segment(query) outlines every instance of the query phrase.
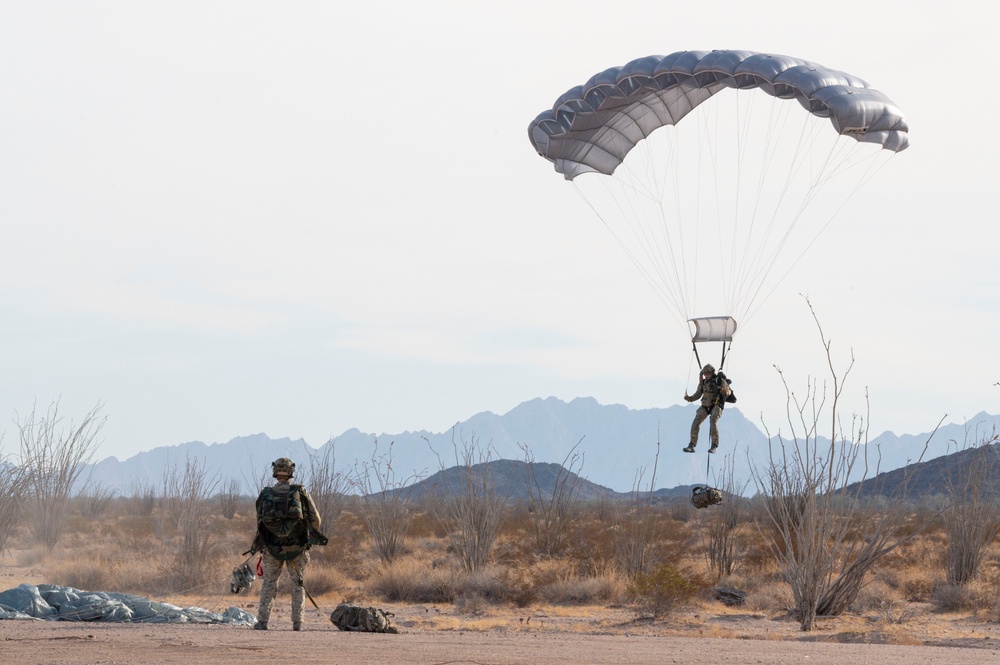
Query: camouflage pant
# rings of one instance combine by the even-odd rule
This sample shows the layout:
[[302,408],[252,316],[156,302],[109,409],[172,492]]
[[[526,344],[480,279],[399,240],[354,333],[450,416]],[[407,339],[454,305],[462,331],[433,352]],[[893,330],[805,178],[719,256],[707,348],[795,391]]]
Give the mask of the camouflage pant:
[[[691,447],[696,446],[698,440],[700,427],[706,418],[709,418],[709,413],[706,407],[698,407],[691,429],[690,442]],[[711,411],[710,428],[710,433],[711,443],[713,447],[718,446],[719,442],[718,428],[717,424],[722,412],[721,408],[717,406]]]
[[292,604],[291,615],[292,623],[301,623],[304,606],[304,588],[303,583],[305,570],[309,561],[309,552],[304,552],[292,560],[284,561],[275,558],[265,550],[262,555],[263,578],[257,616],[257,622],[267,624],[270,618],[271,609],[277,593],[278,582],[283,566],[287,564],[287,574],[292,583]]

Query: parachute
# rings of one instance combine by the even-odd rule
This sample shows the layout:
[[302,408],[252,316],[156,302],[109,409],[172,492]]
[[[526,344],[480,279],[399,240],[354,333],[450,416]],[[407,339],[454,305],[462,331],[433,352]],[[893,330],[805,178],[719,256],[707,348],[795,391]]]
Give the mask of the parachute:
[[[534,149],[569,180],[610,231],[679,323],[698,341],[731,341],[738,321],[743,326],[857,190],[881,169],[889,158],[908,147],[908,127],[902,112],[888,97],[858,77],[797,58],[739,50],[678,52],[665,56],[647,56],[598,73],[582,85],[571,88],[531,122],[527,130]],[[697,316],[709,306],[723,316]]]

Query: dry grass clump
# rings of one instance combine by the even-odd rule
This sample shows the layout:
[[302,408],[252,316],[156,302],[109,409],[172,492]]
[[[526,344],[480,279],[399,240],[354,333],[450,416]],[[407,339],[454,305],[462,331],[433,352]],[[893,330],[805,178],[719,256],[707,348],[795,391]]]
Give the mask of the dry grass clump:
[[853,610],[859,612],[881,612],[888,607],[896,607],[905,600],[900,590],[876,578],[864,585],[856,597],[852,606]]
[[352,582],[341,571],[334,567],[327,565],[309,565],[306,570],[305,579],[306,588],[315,596],[324,595],[332,593],[340,593],[351,588]]
[[389,601],[427,603],[450,602],[457,596],[454,571],[450,567],[440,568],[428,567],[416,559],[405,558],[384,566],[369,580],[368,585],[372,591]]
[[995,604],[995,590],[985,584],[977,583],[961,586],[945,583],[940,585],[930,594],[930,601],[937,611],[942,612],[970,611],[977,612],[990,609]]
[[763,585],[749,592],[744,601],[744,606],[751,610],[765,613],[772,616],[788,612],[794,605],[794,601],[790,587],[786,583],[775,580],[771,584]]
[[601,603],[621,603],[627,597],[628,585],[618,574],[609,573],[593,577],[575,576],[558,580],[540,588],[538,593],[539,597],[550,603],[567,603],[585,605]]

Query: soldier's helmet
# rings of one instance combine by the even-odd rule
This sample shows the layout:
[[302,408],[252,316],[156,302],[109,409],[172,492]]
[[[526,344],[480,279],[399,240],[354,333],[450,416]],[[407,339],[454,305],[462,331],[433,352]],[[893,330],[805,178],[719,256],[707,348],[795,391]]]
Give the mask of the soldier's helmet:
[[702,374],[714,374],[715,372],[715,367],[710,364],[706,364],[703,368],[702,370]]
[[274,478],[280,473],[287,474],[290,478],[294,476],[295,468],[295,463],[288,458],[282,457],[272,462],[272,474]]

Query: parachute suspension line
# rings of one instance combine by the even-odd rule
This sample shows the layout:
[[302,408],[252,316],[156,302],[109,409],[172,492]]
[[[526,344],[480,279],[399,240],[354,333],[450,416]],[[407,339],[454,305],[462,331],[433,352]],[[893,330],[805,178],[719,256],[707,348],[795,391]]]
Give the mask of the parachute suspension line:
[[[823,174],[827,172],[827,168],[836,149],[835,145],[829,152],[818,172],[811,175],[809,187],[795,210],[780,239],[771,249],[767,257],[759,261],[752,280],[748,282],[749,290],[745,297],[747,312],[743,317],[744,323],[749,317],[749,313],[758,309],[755,303],[775,265],[778,257],[791,236],[803,214],[817,194],[824,181]],[[782,190],[778,205],[775,210],[775,217],[784,203],[789,186],[794,173],[800,171],[807,160],[803,159],[791,164],[785,187]],[[794,261],[793,266],[800,260],[829,223],[827,222]],[[803,131],[800,137],[800,146],[804,143],[807,128],[803,126]],[[808,144],[815,144],[816,134],[813,130],[813,138]],[[790,267],[782,276],[778,283],[791,271]],[[768,296],[775,290],[777,283],[768,292]],[[763,257],[764,247],[761,247]]]
[[[622,240],[598,209],[574,181],[570,181],[574,189],[580,197],[589,207],[609,232],[639,272],[656,294],[659,299],[665,304],[681,327],[687,330],[687,320],[678,314],[680,308],[675,297],[666,290],[662,284],[658,284],[647,269],[637,258],[627,245]],[[619,208],[624,215],[624,211],[619,204]],[[604,182],[604,186],[608,189],[608,184]]]
[[[669,266],[672,272],[671,283],[675,284],[681,305],[681,313],[685,321],[691,316],[689,301],[691,294],[685,290],[687,270],[687,251],[684,233],[683,214],[681,207],[679,172],[677,166],[678,152],[678,144],[675,127],[670,127],[664,138],[670,144],[667,153],[669,161],[665,166],[662,181],[659,189],[658,206],[664,237],[663,255],[669,257]],[[676,229],[677,242],[673,242],[670,220],[663,202],[668,181],[672,184],[673,196],[673,218]],[[696,229],[695,246],[697,246],[697,227]]]
[[[669,279],[667,273],[673,271],[676,278],[676,261],[671,261],[667,252],[670,248],[669,238],[661,243],[653,236],[653,225],[649,219],[650,213],[644,213],[639,203],[628,199],[632,206],[632,215],[624,218],[628,220],[632,236],[645,257],[650,274],[649,278],[655,289],[661,290],[675,307],[680,310],[682,319],[686,321],[687,309],[683,293],[678,285],[682,282]],[[620,175],[615,175],[615,180],[633,191],[639,191],[634,180],[641,180],[627,165]],[[642,142],[640,155],[646,155],[646,172],[648,177],[654,170],[653,161],[647,142]],[[645,189],[653,203],[662,211],[662,201],[646,186]],[[635,264],[641,263],[638,259],[634,259]],[[645,184],[652,181],[647,177]],[[612,197],[617,201],[619,197]],[[606,186],[609,181],[605,180]]]
[[[667,289],[671,284],[681,314],[685,321],[690,317],[688,295],[684,290],[685,259],[686,255],[681,212],[678,206],[678,196],[674,197],[675,207],[672,224],[663,202],[668,180],[674,183],[674,191],[678,192],[676,163],[677,155],[676,137],[673,127],[668,126],[658,136],[668,143],[666,153],[670,159],[658,173],[653,140],[642,142],[651,197],[655,203],[656,215],[650,212],[647,219],[648,244],[647,251],[653,263],[657,266],[659,275]],[[676,226],[676,233],[671,231]]]
[[[846,198],[835,208],[821,228],[780,277],[754,308],[745,315],[744,319],[749,319],[770,296],[791,272],[828,227],[858,191],[878,173],[897,153],[881,150],[875,155],[863,159],[869,163],[862,177],[854,186]],[[847,144],[851,153],[855,153],[863,147],[855,141],[856,145]],[[882,161],[883,153],[887,153],[887,157]],[[841,141],[847,141],[843,137]],[[756,293],[753,299],[756,300]]]
[[[745,303],[747,293],[759,273],[756,267],[759,263],[773,231],[778,216],[777,213],[789,185],[787,180],[775,207],[770,213],[760,241],[756,243],[752,242],[761,214],[762,201],[782,136],[789,121],[789,111],[791,104],[777,105],[782,101],[772,97],[765,97],[755,91],[750,92],[754,100],[763,103],[769,99],[767,128],[764,134],[757,180],[757,188],[754,196],[753,207],[745,237],[741,242],[743,249],[736,273],[737,283],[732,291],[733,307],[734,312],[738,303]],[[748,134],[751,113],[748,111],[746,120]],[[741,310],[738,315],[743,319]]]
[[[837,161],[837,145],[832,146],[818,172],[814,172],[815,168],[809,158],[822,130],[819,122],[806,115],[795,154],[802,156],[791,161],[778,201],[773,213],[772,223],[768,228],[768,233],[761,245],[758,260],[754,262],[754,269],[747,271],[752,276],[747,282],[742,298],[746,305],[746,311],[741,315],[744,323],[749,319],[749,313],[757,310],[755,304],[776,264],[777,258],[793,233],[807,207],[815,198],[824,184],[831,178],[830,174],[837,171],[838,165],[849,157],[842,157]],[[785,202],[794,176],[803,170],[807,165],[810,169],[809,186],[779,241],[767,252],[767,244],[773,229],[773,224]],[[826,228],[832,218],[822,226],[816,237]],[[792,264],[797,264],[806,251],[804,250]],[[777,287],[777,283],[767,293],[768,297]],[[807,248],[815,242],[815,236],[808,244]],[[790,272],[790,267],[784,274],[781,279]]]
[[[809,147],[815,142],[816,124],[807,115],[803,120],[797,144],[780,189],[763,236],[758,242],[752,243],[749,234],[744,244],[745,252],[753,251],[753,260],[741,268],[742,280],[736,294],[737,301],[743,303],[743,308],[739,314],[745,326],[747,319],[746,312],[750,310],[781,250],[797,224],[798,218],[805,206],[801,204],[798,211],[786,226],[781,240],[769,250],[776,223],[780,218],[791,186],[796,173],[800,172],[809,155]],[[772,99],[772,112],[767,144],[777,150],[777,140],[772,143],[775,128],[779,120],[783,128],[789,123],[789,116],[786,112],[775,118],[773,110],[780,100]],[[758,197],[762,194],[763,186],[761,183]],[[786,104],[783,108],[787,110],[792,105]],[[782,129],[778,134],[782,134],[786,131]],[[811,131],[813,138],[808,140]]]

